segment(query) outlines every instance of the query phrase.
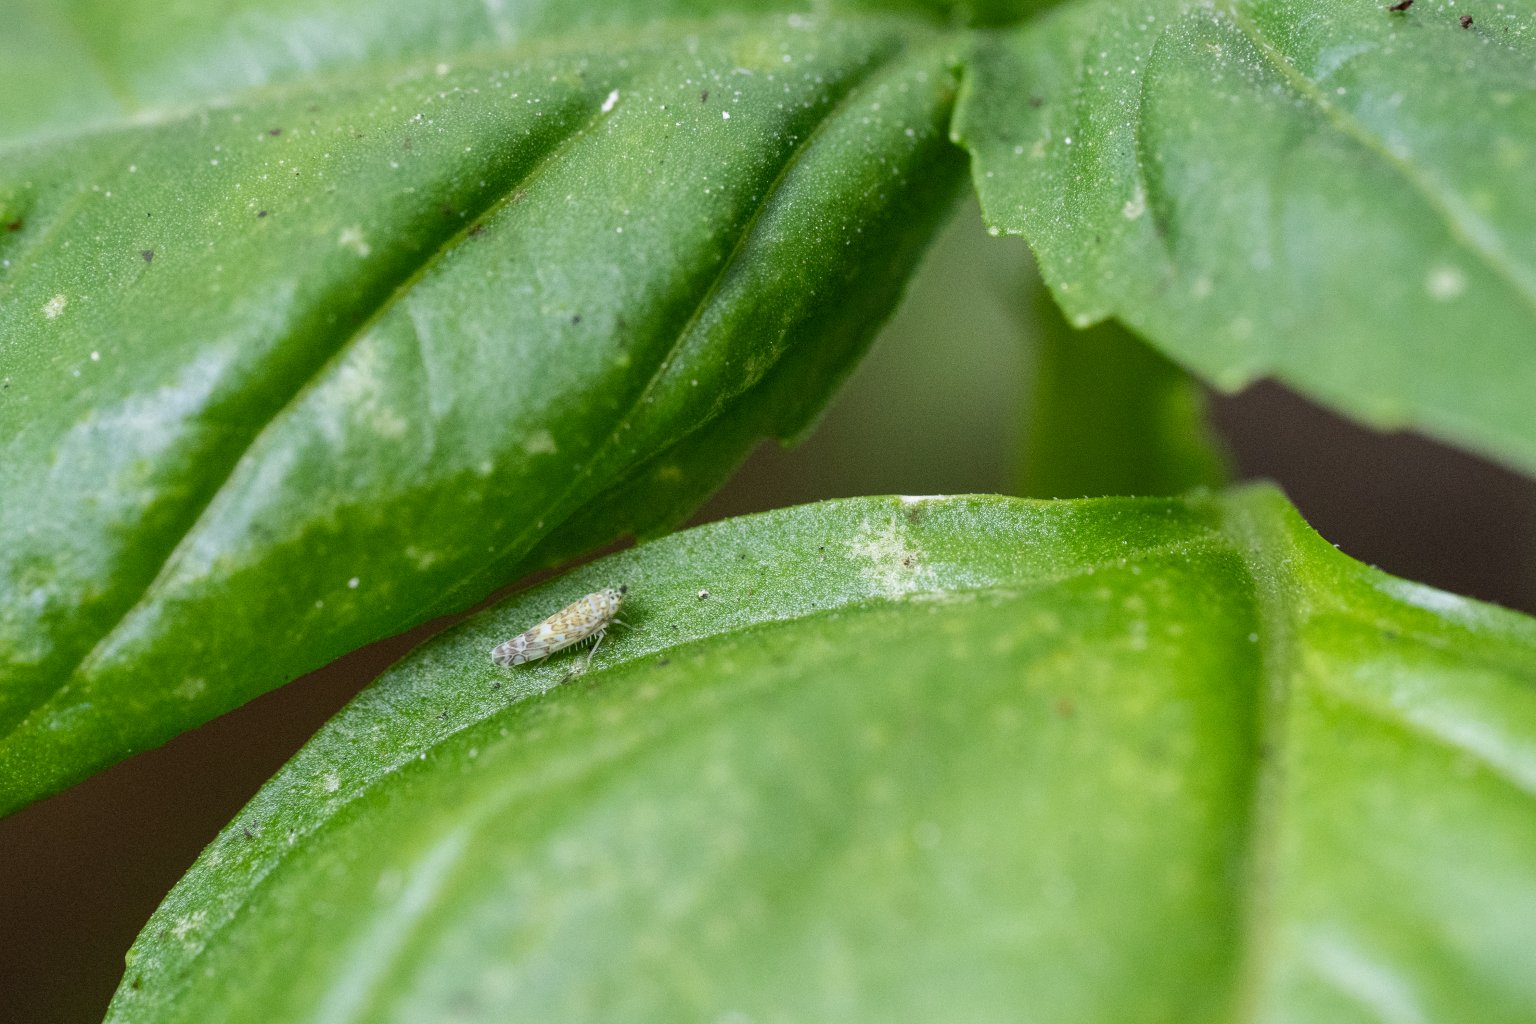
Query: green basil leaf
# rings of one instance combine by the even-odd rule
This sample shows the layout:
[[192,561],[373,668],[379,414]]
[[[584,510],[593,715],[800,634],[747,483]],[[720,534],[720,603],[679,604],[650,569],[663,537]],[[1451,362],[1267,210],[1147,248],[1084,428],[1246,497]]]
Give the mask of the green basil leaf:
[[[785,1020],[1160,1021],[1528,1020],[1536,986],[1536,621],[1386,576],[1347,558],[1312,533],[1275,491],[1257,488],[1217,496],[1048,502],[996,497],[848,499],[715,523],[608,557],[496,606],[421,647],[341,711],[207,849],[135,944],[108,1021]],[[582,675],[581,651],[506,671],[489,663],[489,648],[591,590],[627,584],[625,612]]]
[[1536,470],[1536,417],[1530,397],[1536,357],[1536,191],[1528,186],[1536,156],[1536,8],[1530,0],[1461,7],[1424,3],[1396,13],[1377,0],[1317,0],[1130,3],[1078,0],[1025,27],[983,37],[971,62],[956,127],[975,157],[975,182],[991,226],[1028,237],[1055,295],[1079,327],[1114,315],[1214,385],[1231,391],[1270,375],[1353,417],[1384,428],[1415,427],[1530,471]]
[[0,155],[0,197],[20,228],[5,233],[0,299],[0,811],[10,809],[217,714],[371,640],[471,604],[528,569],[631,530],[656,531],[684,517],[760,436],[799,433],[882,321],[964,174],[946,131],[955,86],[953,40],[909,20],[780,18],[547,41],[399,70],[369,68],[264,90],[182,115],[12,146]]

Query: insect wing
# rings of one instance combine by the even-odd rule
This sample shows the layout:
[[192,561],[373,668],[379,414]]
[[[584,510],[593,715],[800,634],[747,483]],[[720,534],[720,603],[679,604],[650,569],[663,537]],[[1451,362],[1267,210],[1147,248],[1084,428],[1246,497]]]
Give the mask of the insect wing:
[[603,632],[614,620],[627,588],[594,592],[567,606],[521,634],[493,649],[492,661],[501,666],[515,665],[544,658],[565,648],[585,641]]
[[563,609],[519,635],[492,650],[492,660],[499,665],[515,665],[541,659],[581,641],[601,627],[601,622],[594,614],[591,594]]

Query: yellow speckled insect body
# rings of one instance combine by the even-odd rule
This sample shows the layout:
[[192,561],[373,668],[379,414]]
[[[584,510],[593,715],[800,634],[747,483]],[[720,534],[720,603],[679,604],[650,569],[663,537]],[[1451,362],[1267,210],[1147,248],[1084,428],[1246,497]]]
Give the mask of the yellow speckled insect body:
[[627,592],[626,585],[591,593],[557,612],[521,634],[495,647],[491,653],[492,661],[499,666],[508,667],[544,658],[566,648],[588,642],[593,644],[582,670],[589,664],[609,626],[619,621],[616,617]]

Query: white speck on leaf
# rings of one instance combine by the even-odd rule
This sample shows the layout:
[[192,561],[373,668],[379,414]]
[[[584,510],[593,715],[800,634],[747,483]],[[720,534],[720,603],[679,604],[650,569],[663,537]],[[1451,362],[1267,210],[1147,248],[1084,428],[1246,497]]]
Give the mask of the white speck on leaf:
[[54,319],[61,315],[68,303],[68,298],[63,294],[56,294],[44,304],[42,312],[47,319]]
[[413,545],[408,545],[405,549],[406,556],[411,559],[419,570],[425,571],[437,562],[441,556],[438,552]]
[[522,447],[525,452],[530,455],[547,454],[554,454],[558,452],[558,446],[551,433],[544,428],[533,433],[523,442]]
[[347,585],[349,589],[357,589],[360,584],[360,578],[354,576],[348,580]]
[[1461,270],[1453,266],[1441,265],[1431,269],[1425,278],[1425,290],[1430,297],[1439,301],[1447,301],[1460,297],[1465,291],[1467,283],[1466,278]]
[[177,918],[172,928],[172,934],[175,939],[185,943],[189,937],[201,929],[206,919],[206,910],[196,910],[190,914]]
[[620,93],[619,89],[614,89],[606,97],[601,106],[601,112],[606,113],[611,112],[619,99]]
[[366,240],[361,228],[354,225],[343,229],[338,236],[338,245],[350,250],[360,257],[368,257],[371,253],[371,246]]
[[1122,207],[1122,215],[1128,220],[1137,220],[1146,213],[1146,196],[1142,188],[1138,185],[1131,197]]

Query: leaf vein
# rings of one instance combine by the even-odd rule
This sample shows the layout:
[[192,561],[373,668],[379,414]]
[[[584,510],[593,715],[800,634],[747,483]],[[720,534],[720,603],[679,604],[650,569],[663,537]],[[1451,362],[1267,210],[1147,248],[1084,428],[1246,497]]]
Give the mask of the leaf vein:
[[1260,30],[1234,0],[1227,5],[1235,24],[1299,97],[1311,104],[1341,132],[1394,169],[1442,222],[1450,236],[1467,249],[1536,313],[1536,276],[1522,271],[1499,240],[1492,226],[1474,214],[1461,198],[1446,187],[1437,188],[1407,160],[1394,152],[1355,118],[1330,102],[1314,82],[1301,72]]
[[63,675],[58,685],[43,695],[10,731],[11,735],[26,728],[69,688],[70,684],[108,649],[108,643],[137,610],[151,602],[163,589],[188,551],[188,543],[238,468],[269,429],[279,422],[330,369],[421,281],[424,276],[469,235],[480,220],[511,201],[534,180],[553,165],[606,114],[597,109],[579,127],[555,144],[524,173],[493,196],[492,200],[465,217],[462,225],[435,246],[375,305],[366,311],[353,326],[337,334],[330,345],[316,347],[321,350],[309,369],[300,375],[297,385],[249,435],[246,442],[222,469],[218,485],[208,489],[206,496],[195,508],[187,509],[187,524],[146,586],[69,673]]
[[[537,531],[551,532],[575,510],[566,508],[572,497],[590,476],[594,467],[610,452],[673,366],[695,328],[723,284],[732,272],[764,213],[772,204],[784,182],[826,128],[859,90],[893,61],[898,51],[894,49],[872,61],[861,75],[847,79],[844,92],[828,105],[826,113],[795,147],[744,223],[720,268],[679,330],[673,344],[632,402],[618,418],[611,432],[570,475],[570,483],[548,506],[558,514],[528,525],[514,539],[498,548],[489,560],[492,564],[500,562],[514,552],[528,548]],[[459,594],[474,581],[472,576],[447,589],[437,608],[456,609]]]

